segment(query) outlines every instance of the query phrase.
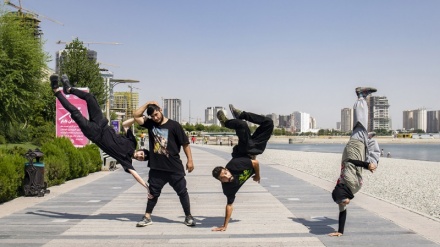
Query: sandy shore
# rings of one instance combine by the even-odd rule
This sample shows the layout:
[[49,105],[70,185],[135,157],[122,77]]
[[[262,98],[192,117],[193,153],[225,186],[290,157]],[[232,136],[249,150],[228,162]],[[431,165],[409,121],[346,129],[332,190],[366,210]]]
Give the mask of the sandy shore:
[[[295,143],[316,144],[325,144],[330,143],[345,144],[350,138],[346,136],[340,137],[342,136],[332,136],[306,137],[290,136],[292,137],[284,136],[272,136],[268,143],[287,143],[291,142]],[[397,144],[440,144],[440,138],[428,139],[399,138],[387,137],[375,137],[379,143],[386,144],[396,143]]]
[[[359,193],[364,193],[418,213],[440,220],[440,162],[436,162],[409,160],[388,158],[380,160],[380,164],[374,175],[365,169],[363,174],[364,180],[364,186]],[[340,173],[341,154],[305,152],[282,150],[267,149],[264,153],[258,157],[262,164],[267,163],[277,163],[312,175],[335,183]],[[231,146],[204,145],[204,147],[223,150],[227,152],[232,152]]]

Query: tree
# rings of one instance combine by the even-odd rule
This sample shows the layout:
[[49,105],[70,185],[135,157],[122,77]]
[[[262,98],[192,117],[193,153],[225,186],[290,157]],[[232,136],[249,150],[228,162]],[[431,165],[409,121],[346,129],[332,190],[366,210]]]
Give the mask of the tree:
[[29,25],[23,18],[12,13],[3,14],[0,9],[0,103],[1,107],[0,114],[0,133],[7,134],[12,124],[17,128],[17,122],[21,128],[25,128],[31,119],[35,117],[35,106],[40,102],[40,96],[45,94],[44,89],[47,85],[43,84],[44,78],[48,77],[45,73],[47,66],[48,56],[43,49],[43,44],[39,38],[35,36],[35,26]]
[[103,78],[100,74],[99,65],[96,60],[89,58],[89,53],[86,47],[84,47],[83,43],[76,38],[76,39],[66,45],[65,49],[61,55],[62,59],[62,63],[60,65],[60,74],[67,74],[71,83],[77,87],[88,87],[94,95],[101,106],[105,104],[107,97],[107,88],[104,82]]

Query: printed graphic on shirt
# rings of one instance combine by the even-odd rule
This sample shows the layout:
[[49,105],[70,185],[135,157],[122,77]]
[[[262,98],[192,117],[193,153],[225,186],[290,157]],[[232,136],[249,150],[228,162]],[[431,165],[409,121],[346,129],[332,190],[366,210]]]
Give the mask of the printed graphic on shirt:
[[243,173],[240,174],[238,178],[240,186],[242,184],[250,178],[248,177],[250,177],[252,173],[252,169],[246,169],[248,170],[244,170]]
[[153,130],[152,130],[154,138],[154,153],[166,155],[168,157],[167,145],[168,143],[168,129],[158,129],[160,128],[153,127]]

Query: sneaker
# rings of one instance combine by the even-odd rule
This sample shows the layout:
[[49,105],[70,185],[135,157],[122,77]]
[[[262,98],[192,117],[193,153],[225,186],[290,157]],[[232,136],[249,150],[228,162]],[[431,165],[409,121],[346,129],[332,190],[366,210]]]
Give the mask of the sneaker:
[[195,222],[194,218],[190,215],[186,216],[185,219],[184,224],[188,226],[195,226]]
[[221,126],[224,127],[225,127],[225,122],[228,120],[226,116],[224,111],[223,110],[219,110],[217,113],[217,117],[220,122]]
[[357,87],[355,91],[356,91],[356,95],[359,97],[364,97],[365,99],[368,95],[377,91],[377,89],[370,87]]
[[143,217],[136,225],[136,227],[143,227],[153,224],[152,220],[144,216]]
[[69,80],[66,74],[65,74],[61,76],[61,81],[63,85],[63,90],[65,94],[68,94],[72,92],[67,92],[69,91],[67,90],[72,88],[70,84]]
[[59,78],[58,74],[53,74],[50,76],[50,80],[51,84],[50,84],[52,89],[58,89],[59,87]]
[[233,117],[236,119],[240,119],[240,114],[241,116],[242,111],[236,108],[233,108],[235,107],[231,104],[229,104],[229,107]]

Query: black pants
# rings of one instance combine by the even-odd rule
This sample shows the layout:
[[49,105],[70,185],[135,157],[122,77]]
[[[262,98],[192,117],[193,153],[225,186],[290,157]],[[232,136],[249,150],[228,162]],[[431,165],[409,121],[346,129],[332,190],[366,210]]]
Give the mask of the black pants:
[[[268,141],[272,134],[274,126],[272,119],[264,116],[248,112],[243,111],[240,115],[240,119],[230,119],[225,122],[225,127],[235,130],[238,137],[238,143],[233,149],[232,157],[238,157],[244,155],[258,155],[264,152]],[[243,119],[254,124],[258,124],[259,126],[252,135],[248,126],[247,122],[241,120]]]
[[101,135],[102,129],[106,127],[108,123],[108,121],[103,115],[98,103],[96,99],[92,94],[76,89],[71,88],[71,94],[72,94],[87,102],[87,107],[89,115],[89,121],[81,114],[80,110],[69,102],[60,91],[54,94],[59,100],[65,109],[71,113],[71,118],[76,122],[83,133],[88,139],[94,142],[98,142]]
[[184,174],[161,171],[160,170],[150,169],[149,174],[149,178],[148,180],[150,192],[154,197],[153,199],[148,199],[147,207],[146,208],[146,212],[151,214],[156,204],[161,193],[162,188],[168,183],[175,191],[179,197],[182,207],[186,216],[191,215],[190,208],[190,202],[189,195],[187,191],[187,185],[186,180]]

